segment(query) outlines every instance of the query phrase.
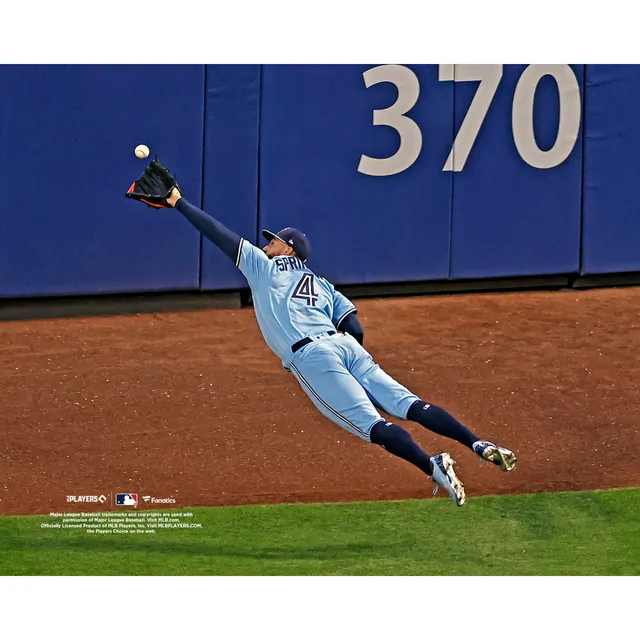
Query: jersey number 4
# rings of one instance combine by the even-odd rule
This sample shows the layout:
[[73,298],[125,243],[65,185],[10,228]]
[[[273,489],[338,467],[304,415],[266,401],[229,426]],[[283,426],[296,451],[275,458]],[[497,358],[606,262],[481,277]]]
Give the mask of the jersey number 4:
[[304,274],[295,289],[292,295],[292,298],[302,299],[309,305],[315,306],[318,299],[318,295],[315,290],[313,274]]

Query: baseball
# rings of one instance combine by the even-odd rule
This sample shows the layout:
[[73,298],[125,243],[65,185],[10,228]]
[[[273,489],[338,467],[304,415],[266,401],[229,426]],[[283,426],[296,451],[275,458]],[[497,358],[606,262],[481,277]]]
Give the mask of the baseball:
[[134,151],[134,152],[136,156],[137,157],[141,159],[147,158],[149,155],[150,151],[147,145],[141,144],[137,146],[136,147]]

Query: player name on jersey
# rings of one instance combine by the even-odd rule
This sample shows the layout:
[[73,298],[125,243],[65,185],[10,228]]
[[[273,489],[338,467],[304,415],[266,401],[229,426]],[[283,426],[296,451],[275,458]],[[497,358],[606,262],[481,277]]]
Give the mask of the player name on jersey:
[[278,266],[278,271],[285,271],[299,269],[306,269],[305,265],[300,259],[296,257],[289,256],[287,257],[273,258],[274,263]]

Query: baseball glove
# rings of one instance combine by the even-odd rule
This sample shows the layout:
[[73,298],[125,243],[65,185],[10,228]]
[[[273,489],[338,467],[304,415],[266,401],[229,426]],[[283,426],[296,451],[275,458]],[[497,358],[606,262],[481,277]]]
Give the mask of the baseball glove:
[[138,179],[134,182],[126,193],[126,197],[134,199],[144,203],[153,208],[168,208],[167,199],[171,194],[173,188],[178,186],[176,180],[169,170],[160,163],[156,157],[149,165]]

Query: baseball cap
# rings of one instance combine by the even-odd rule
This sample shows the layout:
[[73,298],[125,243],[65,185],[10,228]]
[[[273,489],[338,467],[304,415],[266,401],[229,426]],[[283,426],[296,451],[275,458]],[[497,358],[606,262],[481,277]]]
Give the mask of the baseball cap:
[[311,256],[311,245],[306,235],[299,230],[291,227],[287,227],[276,233],[263,229],[262,234],[269,242],[275,237],[293,248],[296,254],[301,260],[305,261]]

